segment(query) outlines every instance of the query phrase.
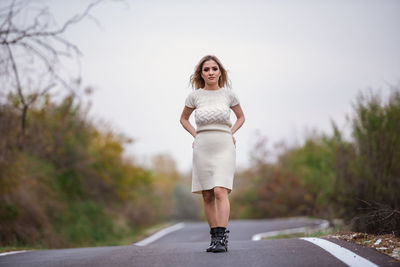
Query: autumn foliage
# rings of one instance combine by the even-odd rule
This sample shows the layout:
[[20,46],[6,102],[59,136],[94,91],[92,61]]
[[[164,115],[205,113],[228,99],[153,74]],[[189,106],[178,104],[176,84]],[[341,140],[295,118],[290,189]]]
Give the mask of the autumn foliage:
[[[76,98],[69,96],[57,103],[47,95],[28,112],[26,132],[22,133],[19,121],[19,101],[10,93],[8,100],[0,105],[0,228],[0,244],[7,245],[39,244],[49,247],[85,246],[105,243],[109,244],[118,243],[126,236],[134,236],[141,228],[183,216],[180,212],[180,199],[191,193],[186,189],[183,194],[181,188],[187,186],[182,181],[171,158],[167,155],[155,156],[152,168],[146,168],[135,163],[134,159],[124,155],[124,147],[132,140],[106,126],[95,126],[88,117],[87,111]],[[184,204],[196,211],[196,203],[188,201]],[[197,214],[185,214],[186,218],[196,218]]]
[[268,154],[265,137],[257,137],[251,156],[254,165],[236,176],[236,191],[232,199],[232,218],[257,218],[305,215],[322,217],[327,219],[342,218],[355,230],[371,233],[392,233],[399,235],[400,221],[400,90],[394,88],[385,103],[379,94],[371,92],[359,94],[353,107],[353,114],[349,118],[352,134],[351,140],[346,140],[338,127],[332,122],[333,134],[315,134],[308,136],[303,144],[293,147],[283,146],[276,162],[266,161]]

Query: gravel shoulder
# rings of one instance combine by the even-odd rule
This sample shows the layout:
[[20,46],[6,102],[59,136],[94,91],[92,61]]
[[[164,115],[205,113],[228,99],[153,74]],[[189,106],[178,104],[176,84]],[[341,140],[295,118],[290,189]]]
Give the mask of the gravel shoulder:
[[338,231],[337,233],[323,236],[320,237],[334,238],[361,245],[372,248],[380,252],[392,257],[398,261],[400,261],[400,238],[395,236],[392,234],[377,235],[357,232],[347,231]]

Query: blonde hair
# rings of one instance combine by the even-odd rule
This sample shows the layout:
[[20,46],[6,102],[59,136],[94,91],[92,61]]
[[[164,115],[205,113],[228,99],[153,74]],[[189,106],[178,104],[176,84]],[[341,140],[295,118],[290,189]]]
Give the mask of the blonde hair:
[[195,68],[195,72],[190,76],[190,83],[192,87],[196,89],[203,88],[204,88],[205,84],[204,80],[201,76],[203,64],[207,61],[212,60],[217,64],[220,70],[221,74],[218,81],[218,86],[221,87],[225,87],[231,88],[231,83],[229,79],[228,78],[226,69],[224,68],[222,64],[216,56],[212,55],[205,55],[199,62],[196,66]]

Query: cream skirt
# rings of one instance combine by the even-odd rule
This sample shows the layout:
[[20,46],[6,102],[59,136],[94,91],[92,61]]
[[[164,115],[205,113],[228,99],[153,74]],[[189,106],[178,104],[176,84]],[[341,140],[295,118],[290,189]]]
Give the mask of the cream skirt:
[[202,194],[201,190],[208,190],[218,186],[224,187],[228,189],[228,193],[230,193],[232,189],[235,169],[236,155],[236,148],[230,131],[212,130],[205,130],[197,133],[193,146],[193,158],[192,181],[192,193]]

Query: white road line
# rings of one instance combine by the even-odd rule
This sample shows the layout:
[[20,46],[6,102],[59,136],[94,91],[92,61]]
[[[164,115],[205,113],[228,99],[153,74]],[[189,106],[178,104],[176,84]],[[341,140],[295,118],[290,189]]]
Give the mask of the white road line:
[[8,252],[0,253],[0,256],[4,256],[14,254],[25,252],[28,250],[23,250],[21,251],[14,251]]
[[138,242],[134,243],[134,245],[141,246],[145,246],[166,235],[170,233],[178,230],[184,227],[184,223],[182,222],[174,225],[161,230],[150,236]]
[[305,237],[303,238],[299,238],[308,241],[322,248],[349,266],[354,267],[377,267],[379,266],[366,259],[341,246],[327,240],[318,238],[309,238]]
[[318,226],[314,226],[302,227],[288,229],[259,233],[252,236],[252,240],[254,241],[258,241],[264,238],[274,236],[281,234],[285,234],[284,235],[288,234],[301,233],[306,232],[312,230],[320,230],[325,229],[329,226],[329,222],[326,220],[317,220],[319,221],[319,225]]

